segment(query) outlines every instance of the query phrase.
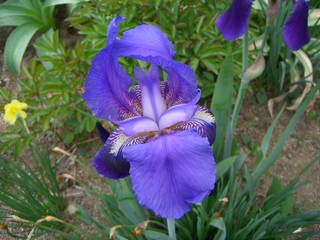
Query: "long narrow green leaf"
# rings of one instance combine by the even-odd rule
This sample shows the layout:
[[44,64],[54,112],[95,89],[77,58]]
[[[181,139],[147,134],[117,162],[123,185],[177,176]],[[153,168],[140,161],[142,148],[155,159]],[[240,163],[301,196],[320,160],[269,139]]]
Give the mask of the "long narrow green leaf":
[[24,16],[10,16],[4,17],[0,16],[0,26],[19,26],[29,21],[30,19],[28,17]]
[[284,145],[296,126],[298,122],[305,112],[310,102],[311,102],[320,86],[320,82],[318,82],[317,86],[313,88],[311,92],[308,94],[303,102],[297,110],[293,117],[291,119],[287,127],[283,133],[267,159],[260,167],[255,169],[252,175],[256,182],[267,170],[278,158],[282,151]]
[[225,240],[226,238],[226,230],[227,232],[224,219],[221,217],[219,218],[215,218],[211,221],[210,225],[211,225],[218,229],[218,233],[216,235],[213,239],[216,240]]
[[261,145],[261,149],[264,155],[265,156],[269,147],[269,146],[273,131],[285,108],[285,106],[284,106],[277,115],[275,119],[273,121],[271,125],[268,129],[266,134],[265,135]]
[[216,168],[216,178],[217,180],[221,178],[222,177],[224,173],[228,171],[230,167],[234,165],[234,163],[238,156],[234,156],[227,158],[217,163]]
[[85,0],[47,0],[45,3],[44,7],[45,5],[45,7],[58,5],[65,4],[77,4],[81,2],[85,2]]
[[[25,6],[24,6],[17,4],[3,4],[1,5],[0,6],[0,19],[3,19],[0,21],[4,22],[6,18],[7,19],[10,19],[14,17],[20,18],[20,20],[23,16],[26,21],[23,23],[37,23],[40,25],[42,24],[41,17],[36,9],[30,9]],[[8,26],[10,26],[10,23],[8,23]]]
[[4,51],[4,57],[5,63],[10,71],[13,72],[18,73],[20,70],[20,66],[23,56],[28,45],[32,37],[36,32],[39,28],[39,26],[33,23],[28,23],[18,27],[12,32],[7,40]]
[[213,146],[215,156],[218,161],[221,160],[221,155],[223,148],[223,143],[224,137],[230,117],[232,103],[233,83],[233,60],[231,52],[229,52],[226,57],[220,70],[217,81],[214,91],[211,104],[211,109],[215,116],[217,127],[217,131],[216,140]]
[[1,133],[0,138],[0,140],[4,140],[13,139],[21,138],[21,134],[12,132],[4,132],[6,133]]

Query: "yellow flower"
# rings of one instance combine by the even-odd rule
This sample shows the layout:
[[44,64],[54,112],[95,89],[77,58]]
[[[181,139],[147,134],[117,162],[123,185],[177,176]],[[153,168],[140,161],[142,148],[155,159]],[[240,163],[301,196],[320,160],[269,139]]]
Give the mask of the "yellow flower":
[[16,122],[17,118],[19,115],[23,118],[26,118],[27,115],[26,114],[22,109],[28,108],[26,107],[29,106],[25,103],[21,102],[17,100],[14,100],[10,103],[5,105],[4,110],[5,108],[5,113],[3,117],[4,120],[8,122],[12,125]]

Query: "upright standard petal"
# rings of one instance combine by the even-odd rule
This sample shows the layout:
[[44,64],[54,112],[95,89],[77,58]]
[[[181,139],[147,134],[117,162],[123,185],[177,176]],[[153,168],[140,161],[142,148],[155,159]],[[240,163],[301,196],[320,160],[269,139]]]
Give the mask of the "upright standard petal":
[[141,90],[141,99],[143,111],[143,116],[149,117],[156,122],[158,122],[160,115],[167,109],[166,103],[164,99],[161,94],[160,83],[160,73],[158,67],[152,64],[149,69],[147,74],[140,69],[136,67],[134,70],[135,74],[135,78],[139,85]]
[[310,40],[310,36],[308,30],[308,2],[304,0],[295,0],[294,3],[293,9],[291,14],[285,23],[284,26],[282,34],[284,42],[289,49],[293,51],[299,50],[303,45],[307,44]]
[[132,29],[125,31],[119,41],[116,41],[116,51],[114,52],[115,56],[130,56],[136,58],[135,56],[144,57],[162,57],[160,58],[171,60],[174,55],[173,45],[168,39],[166,35],[158,28],[154,26],[144,25],[140,25]]
[[165,91],[165,96],[168,107],[180,104],[189,103],[193,102],[199,95],[199,93],[196,82],[196,78],[193,71],[188,65],[174,61],[173,61],[170,66],[165,66],[164,68],[168,75]]
[[165,218],[179,218],[186,212],[190,210],[189,203],[197,203],[203,200],[203,198],[209,194],[214,187],[215,179],[215,165],[211,150],[207,138],[200,137],[194,129],[180,132],[173,132],[151,139],[145,143],[124,147],[123,150],[124,157],[130,162],[130,174],[132,181],[134,191],[138,199],[140,204],[154,211],[156,214]]
[[90,68],[85,80],[85,90],[83,97],[89,108],[96,117],[108,120],[117,123],[122,120],[131,117],[139,115],[139,113],[134,106],[137,99],[133,98],[134,94],[129,94],[128,90],[132,83],[132,80],[122,68],[115,57],[110,53],[113,51],[115,38],[117,33],[117,26],[122,20],[118,18],[112,20],[107,31],[110,35],[108,39],[107,47],[100,51],[93,60]]
[[116,37],[118,33],[118,27],[117,27],[121,22],[125,20],[126,19],[119,16],[118,16],[111,20],[108,26],[107,35],[108,37],[106,45],[107,47],[113,44],[116,39]]
[[222,34],[225,40],[234,40],[244,34],[246,30],[248,27],[248,21],[250,14],[252,4],[254,0],[234,0],[228,9],[228,10],[219,16],[215,23],[218,29]]
[[184,103],[188,103],[195,98],[198,94],[195,75],[190,67],[182,63],[173,60],[172,58],[174,55],[173,45],[162,31],[155,26],[142,25],[133,29],[127,30],[120,39],[115,42],[115,46],[113,54],[116,56],[129,57],[149,62],[158,66],[161,66],[168,75],[167,83],[169,88],[165,92],[170,94],[164,96],[170,100],[165,102],[169,103],[168,107],[178,104]]
[[136,116],[138,114],[130,104],[130,100],[128,90],[132,82],[129,76],[124,71],[115,58],[114,60],[110,54],[110,47],[104,49],[97,54],[93,60],[90,68],[85,80],[85,90],[83,97],[87,104],[87,105],[96,117],[108,120],[116,123],[126,118]]

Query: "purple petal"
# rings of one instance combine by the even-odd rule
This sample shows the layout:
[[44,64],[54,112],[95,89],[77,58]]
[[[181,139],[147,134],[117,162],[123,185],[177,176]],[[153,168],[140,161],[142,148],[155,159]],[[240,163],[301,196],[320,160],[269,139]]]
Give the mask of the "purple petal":
[[159,128],[156,122],[152,119],[148,117],[132,117],[134,118],[130,118],[124,121],[120,124],[119,129],[127,136],[132,136],[139,133],[146,132],[157,131],[160,129]]
[[187,121],[191,119],[195,112],[197,107],[196,105],[186,104],[180,104],[182,105],[177,105],[169,109],[160,117],[159,124],[159,128],[162,129],[169,127],[179,122],[183,122]]
[[198,93],[195,75],[190,67],[182,63],[173,60],[174,53],[172,44],[161,30],[153,26],[142,25],[127,31],[125,31],[121,39],[115,42],[115,50],[114,52],[115,56],[129,57],[152,63],[163,68],[168,73],[168,90],[165,92],[169,94],[166,98],[168,99],[167,104],[169,103],[169,107],[175,105],[175,104],[188,103],[196,97]]
[[208,140],[210,145],[212,145],[215,140],[216,134],[216,128],[215,119],[213,115],[210,110],[204,107],[198,106],[197,105],[197,110],[193,116],[189,121],[183,122],[180,123],[175,126],[174,126],[173,130],[180,131],[182,130],[195,129],[200,136],[202,137],[206,137]]
[[130,166],[128,162],[120,155],[115,155],[110,153],[111,147],[111,145],[110,141],[106,141],[102,149],[97,152],[92,161],[93,166],[97,172],[105,177],[113,179],[117,179],[125,177],[129,175],[129,170]]
[[160,73],[158,67],[152,64],[149,69],[149,71],[146,75],[140,68],[135,68],[135,78],[139,85],[141,90],[141,96],[143,112],[143,116],[148,117],[158,122],[160,116],[166,109],[166,103],[164,99],[161,94],[160,85]]
[[165,90],[165,94],[166,100],[168,107],[170,107],[178,104],[187,103],[191,103],[199,96],[199,92],[197,87],[196,80],[194,73],[190,67],[184,64],[177,62],[173,62],[171,66],[163,68],[168,73],[167,86]]
[[153,211],[158,215],[165,218],[179,218],[186,212],[190,210],[189,203],[197,203],[203,200],[203,198],[209,194],[214,187],[215,179],[215,165],[210,146],[206,138],[201,138],[193,129],[188,131],[174,132],[150,140],[144,144],[134,145],[123,149],[124,156],[130,163],[130,174],[132,181],[134,191],[138,199],[140,204]]
[[130,56],[135,58],[135,56],[146,57],[162,57],[160,58],[171,60],[174,55],[173,45],[168,39],[167,37],[161,30],[154,26],[144,25],[140,25],[124,32],[120,40],[116,42],[116,47],[114,53],[117,56]]
[[113,44],[116,39],[116,37],[118,33],[118,27],[117,27],[121,22],[125,20],[126,19],[119,16],[118,16],[111,20],[108,26],[107,35],[108,37],[106,46],[109,46]]
[[110,135],[110,133],[104,128],[100,122],[98,122],[97,121],[96,126],[100,139],[102,142],[104,144]]
[[132,103],[136,99],[131,99],[131,95],[127,92],[132,83],[131,79],[121,67],[115,58],[111,56],[111,52],[114,46],[115,35],[117,31],[116,26],[121,21],[112,21],[112,23],[109,27],[109,32],[111,35],[108,39],[108,47],[102,50],[96,55],[94,59],[85,80],[85,90],[83,97],[90,109],[96,117],[109,120],[115,123],[129,117],[131,117],[139,115]]
[[285,23],[282,34],[284,42],[289,49],[293,51],[299,50],[303,45],[307,44],[310,40],[310,36],[308,30],[308,2],[304,0],[298,0],[294,2],[294,4],[293,9],[291,14]]
[[155,135],[149,134],[142,134],[130,137],[126,136],[118,129],[112,133],[107,140],[101,150],[97,152],[92,161],[93,166],[97,172],[105,177],[113,179],[117,179],[125,177],[129,175],[129,171],[130,165],[123,155],[123,151],[124,147],[133,145],[138,144],[142,144]]
[[222,34],[225,40],[234,40],[244,34],[244,33],[248,27],[248,20],[250,15],[251,7],[252,4],[254,0],[234,0],[228,9],[228,10],[219,16],[215,23],[218,29]]

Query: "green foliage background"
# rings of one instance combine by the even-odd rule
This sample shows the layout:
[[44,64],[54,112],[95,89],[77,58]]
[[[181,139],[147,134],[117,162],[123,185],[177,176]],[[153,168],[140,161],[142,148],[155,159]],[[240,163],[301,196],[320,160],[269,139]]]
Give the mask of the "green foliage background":
[[[95,127],[96,119],[91,115],[81,97],[85,77],[94,55],[106,45],[106,29],[111,19],[118,15],[127,17],[120,27],[120,33],[141,23],[151,24],[159,27],[173,43],[176,54],[175,59],[190,65],[195,72],[202,95],[201,104],[211,108],[214,112],[219,126],[214,151],[217,164],[217,184],[214,192],[200,205],[194,205],[192,211],[176,222],[178,239],[279,239],[290,235],[294,230],[303,225],[307,226],[320,222],[318,210],[302,211],[293,207],[293,194],[300,185],[299,178],[313,164],[320,160],[317,158],[286,186],[282,186],[275,176],[262,206],[256,206],[255,195],[260,178],[278,158],[283,146],[315,94],[319,85],[313,90],[294,115],[279,139],[279,144],[273,148],[269,149],[272,133],[282,113],[283,108],[268,130],[261,144],[256,147],[254,155],[256,165],[251,170],[244,164],[247,154],[241,153],[236,147],[236,142],[224,137],[234,135],[230,128],[230,117],[239,87],[242,70],[242,38],[231,42],[224,41],[214,24],[216,17],[229,6],[230,1],[200,0],[196,1],[178,0],[139,1],[90,0],[73,5],[56,7],[53,15],[48,16],[48,20],[70,12],[66,20],[67,26],[44,30],[37,40],[31,42],[37,54],[26,65],[22,65],[20,74],[17,81],[21,89],[18,99],[29,104],[27,124],[33,135],[28,135],[21,120],[15,125],[7,127],[5,132],[0,135],[0,153],[19,155],[26,147],[34,142],[34,137],[52,133],[54,143],[63,142],[66,146],[86,140]],[[118,239],[168,239],[166,223],[139,206],[131,190],[130,181],[122,180],[118,182],[100,179],[110,190],[111,194],[103,193],[90,189],[85,183],[81,183],[98,207],[103,220],[98,220],[80,206],[75,205],[77,220],[94,230],[83,232],[78,225],[70,223],[47,225],[42,228],[70,239],[102,239],[111,234],[113,226],[122,225],[113,235]],[[290,72],[294,69],[301,73],[300,84],[304,83],[303,70],[291,52],[284,47],[281,37],[281,27],[291,9],[285,1],[277,22],[271,26],[267,38],[267,45],[263,51],[267,62],[266,71],[249,85],[249,89],[257,95],[254,101],[263,102],[267,95],[276,96],[288,89],[291,84]],[[249,53],[249,65],[254,61],[258,51],[257,44],[264,34],[265,10],[252,9],[249,25],[249,41],[253,46]],[[60,212],[66,208],[53,172],[48,171],[56,162],[51,163],[46,157],[38,155],[33,157],[44,161],[38,171],[47,172],[54,191],[61,206],[54,206],[55,198],[46,192],[48,205],[52,207],[52,216],[65,217]],[[315,25],[309,29],[315,39],[303,49],[314,63],[314,75],[319,74],[319,64],[320,34]],[[133,229],[144,221],[150,221],[143,235],[136,237],[132,235]],[[37,216],[29,219],[28,230],[34,226],[34,222],[48,213],[44,206],[37,212]],[[120,58],[120,62],[130,75],[133,70],[133,60]],[[3,105],[12,99],[13,93],[0,88]],[[221,217],[215,216],[223,204],[218,200],[227,196],[229,200],[228,204],[221,212]],[[311,231],[300,235],[302,240],[320,231]],[[0,168],[11,170],[9,161],[4,161]],[[89,171],[83,161],[80,155],[76,161]],[[24,189],[25,180],[17,183],[19,189]],[[49,181],[42,175],[38,183]],[[25,200],[32,191],[26,188]],[[314,7],[319,7],[319,2],[311,1]],[[3,212],[2,218],[6,217],[7,212]],[[16,211],[16,215],[26,216]],[[16,176],[10,173],[11,179]],[[29,208],[35,207],[34,202]],[[21,205],[28,203],[21,201]]]

